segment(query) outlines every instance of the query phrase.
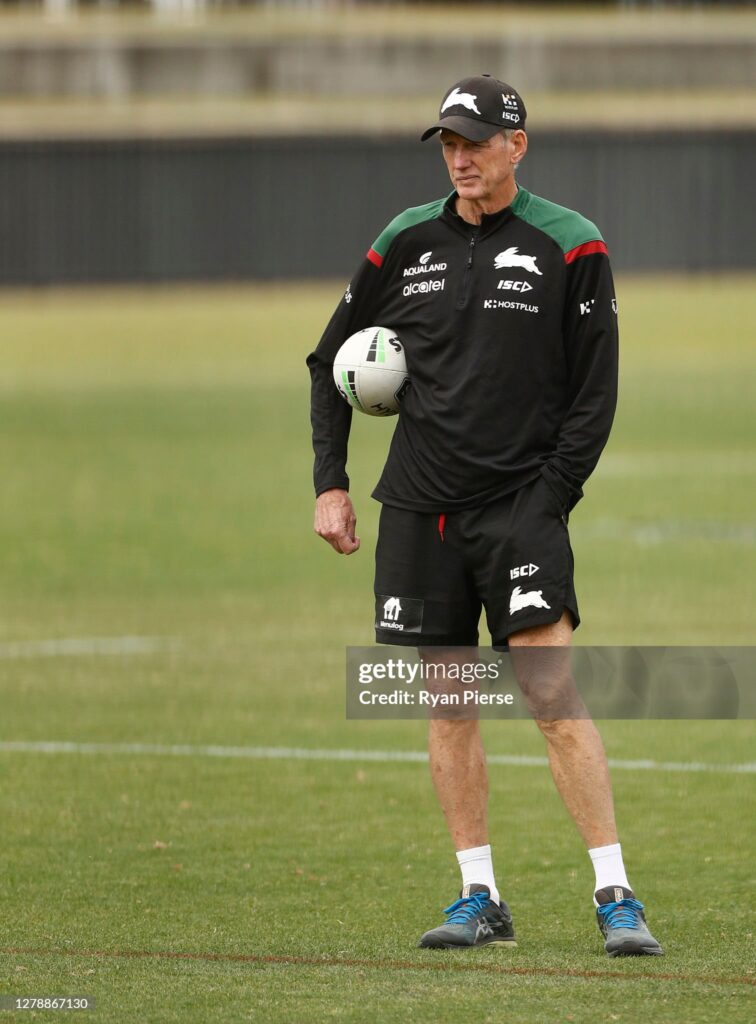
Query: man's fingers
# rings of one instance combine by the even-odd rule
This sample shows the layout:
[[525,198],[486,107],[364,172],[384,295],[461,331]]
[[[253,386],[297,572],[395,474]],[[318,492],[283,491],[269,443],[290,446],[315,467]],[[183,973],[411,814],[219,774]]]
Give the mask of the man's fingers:
[[356,536],[356,517],[353,512],[348,516],[345,533],[339,537],[340,547],[342,552],[347,555],[353,553],[359,549],[360,541]]
[[342,538],[330,540],[325,538],[333,549],[339,554],[349,555],[359,550],[360,544],[359,537],[352,540],[344,536]]
[[317,499],[314,528],[316,533],[332,546],[337,553],[348,555],[358,550],[360,545],[359,538],[355,537],[356,518],[352,504],[346,492],[334,490],[330,492],[326,492]]
[[353,530],[351,535],[347,532],[340,532],[335,535],[328,535],[320,534],[333,548],[337,553],[348,555],[358,550],[360,546],[360,539],[354,535]]
[[357,551],[360,546],[360,542],[359,538],[353,536],[351,537],[344,535],[340,540],[340,545],[338,549],[344,554],[348,555]]

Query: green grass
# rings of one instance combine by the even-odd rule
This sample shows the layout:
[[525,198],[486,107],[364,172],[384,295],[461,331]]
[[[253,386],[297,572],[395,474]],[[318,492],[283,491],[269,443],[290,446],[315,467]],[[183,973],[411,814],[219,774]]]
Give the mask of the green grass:
[[[633,1021],[640,1010],[653,1021],[750,1021],[751,938],[749,917],[752,775],[614,771],[618,816],[631,879],[650,908],[651,924],[668,949],[663,960],[616,962],[604,957],[592,917],[590,864],[543,767],[491,767],[493,840],[498,874],[515,913],[521,946],[511,953],[439,959],[413,947],[458,885],[453,855],[422,764],[0,752],[0,992],[95,995],[98,1021],[500,1021]],[[368,495],[380,469],[392,425],[355,418],[350,469],[364,550],[341,559],[313,536],[306,378],[303,362],[341,289],[300,285],[288,288],[12,293],[0,297],[4,342],[0,376],[0,644],[59,637],[144,635],[174,637],[173,646],[150,655],[0,659],[0,739],[421,750],[425,739],[419,722],[347,722],[343,715],[343,648],[372,641],[372,550],[379,511]],[[756,311],[752,278],[620,280],[623,388],[617,422],[608,450],[571,520],[584,643],[739,644],[753,642],[756,480],[756,356],[748,332]],[[613,722],[602,727],[610,757],[728,764],[754,760],[750,722]],[[543,754],[542,742],[531,722],[488,722],[487,747],[495,753]]]

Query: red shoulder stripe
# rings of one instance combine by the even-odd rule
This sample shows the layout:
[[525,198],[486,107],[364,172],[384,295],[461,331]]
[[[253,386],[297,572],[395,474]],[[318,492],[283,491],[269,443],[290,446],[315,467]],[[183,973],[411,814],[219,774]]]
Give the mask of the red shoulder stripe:
[[373,249],[371,247],[367,253],[367,259],[371,262],[377,267],[381,268],[383,261],[383,257]]
[[570,250],[564,254],[565,263],[569,264],[581,257],[589,254],[602,253],[608,255],[608,250],[606,244],[600,240],[594,240],[580,245]]

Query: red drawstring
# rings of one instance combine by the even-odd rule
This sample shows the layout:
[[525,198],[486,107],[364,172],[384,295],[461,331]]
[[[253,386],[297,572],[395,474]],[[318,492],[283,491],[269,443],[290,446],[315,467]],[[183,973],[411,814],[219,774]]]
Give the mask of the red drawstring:
[[444,531],[446,519],[446,514],[439,514],[438,523],[438,531],[440,536],[441,542],[444,542]]

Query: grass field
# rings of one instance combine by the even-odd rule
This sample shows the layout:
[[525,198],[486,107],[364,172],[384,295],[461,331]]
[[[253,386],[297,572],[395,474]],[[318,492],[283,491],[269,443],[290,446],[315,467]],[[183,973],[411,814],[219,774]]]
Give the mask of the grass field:
[[[492,839],[500,884],[513,909],[521,943],[516,951],[439,956],[413,948],[420,932],[437,923],[458,885],[456,866],[422,763],[381,759],[374,752],[422,752],[425,732],[420,722],[347,722],[344,716],[343,647],[372,642],[372,554],[378,507],[369,497],[390,435],[391,423],[355,418],[350,467],[363,551],[341,559],[313,536],[305,357],[341,291],[334,286],[15,293],[0,295],[4,342],[0,371],[0,830],[0,994],[95,996],[94,1020],[111,1022],[298,1021],[585,1021],[752,1021],[753,773],[730,768],[755,761],[751,722],[612,722],[602,727],[610,757],[690,764],[691,771],[615,769],[614,784],[628,869],[668,955],[657,960],[607,960],[592,917],[590,864],[542,765],[491,765]],[[619,280],[623,396],[611,443],[571,522],[585,643],[751,644],[756,596],[756,296],[751,277]],[[487,722],[487,749],[499,755],[543,755],[543,744],[532,723]],[[261,755],[277,746],[312,752],[310,758]],[[344,750],[365,752],[365,760],[322,756]]]

